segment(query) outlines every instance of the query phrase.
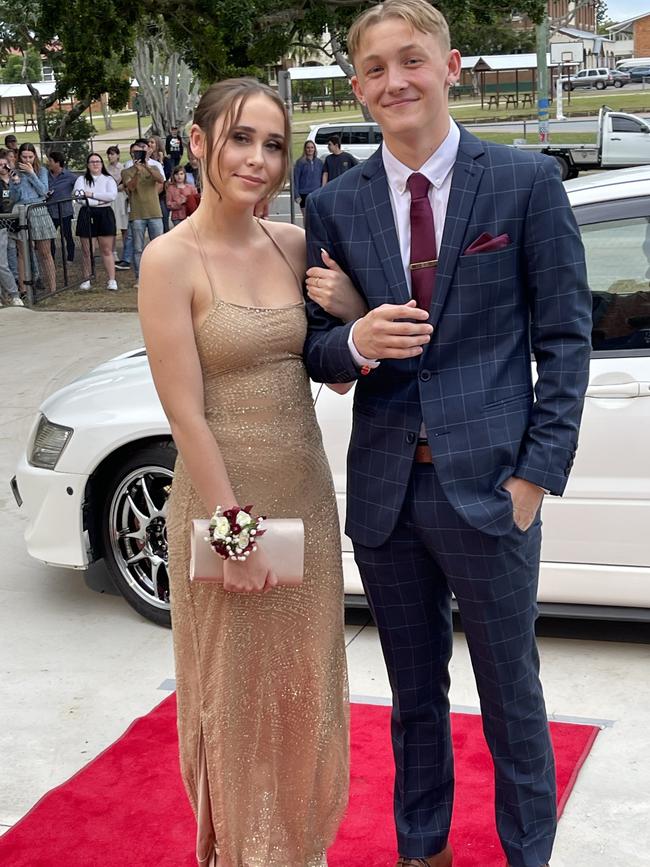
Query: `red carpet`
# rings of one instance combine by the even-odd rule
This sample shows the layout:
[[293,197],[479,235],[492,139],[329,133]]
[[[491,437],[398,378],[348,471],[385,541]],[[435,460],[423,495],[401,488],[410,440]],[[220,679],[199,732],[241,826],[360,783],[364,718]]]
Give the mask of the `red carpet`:
[[[21,821],[0,839],[0,866],[5,867],[196,867],[193,851],[194,824],[179,775],[175,721],[175,696],[170,696],[149,714],[135,721],[124,736],[67,782],[45,795]],[[349,810],[338,838],[328,855],[330,867],[353,867],[360,863],[358,853],[362,850],[366,867],[395,867],[395,847],[392,820],[392,762],[389,737],[389,707],[353,704],[352,717],[352,784]],[[503,858],[494,830],[492,769],[477,715],[453,714],[453,723],[457,784],[452,842],[455,850],[454,867],[503,867]],[[592,726],[551,723],[557,766],[560,811],[566,802],[578,772],[599,730]]]

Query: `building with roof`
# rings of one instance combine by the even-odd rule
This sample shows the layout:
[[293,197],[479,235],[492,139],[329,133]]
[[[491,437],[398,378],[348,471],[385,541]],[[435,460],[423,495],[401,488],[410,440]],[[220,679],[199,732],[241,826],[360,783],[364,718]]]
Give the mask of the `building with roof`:
[[581,66],[585,68],[605,67],[613,68],[617,58],[615,54],[615,41],[610,37],[600,35],[595,32],[568,26],[560,27],[551,33],[550,44],[582,42],[583,57]]
[[610,26],[607,29],[611,38],[614,42],[616,60],[630,58],[650,56],[650,9],[649,11]]

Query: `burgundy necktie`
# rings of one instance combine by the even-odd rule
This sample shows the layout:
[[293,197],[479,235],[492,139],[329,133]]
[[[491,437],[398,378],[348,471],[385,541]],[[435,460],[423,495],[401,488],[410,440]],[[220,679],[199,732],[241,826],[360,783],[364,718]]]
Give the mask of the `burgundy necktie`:
[[408,177],[407,186],[411,195],[410,217],[411,233],[411,248],[410,265],[412,292],[412,298],[416,301],[419,308],[429,310],[432,298],[437,266],[437,250],[433,214],[428,195],[430,181],[421,173],[413,173]]

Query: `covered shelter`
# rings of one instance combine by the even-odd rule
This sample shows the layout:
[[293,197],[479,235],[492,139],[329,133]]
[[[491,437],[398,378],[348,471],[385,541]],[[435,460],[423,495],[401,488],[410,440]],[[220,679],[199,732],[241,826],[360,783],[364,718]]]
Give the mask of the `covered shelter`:
[[[16,132],[16,112],[23,114],[23,123],[26,130],[30,128],[37,130],[35,116],[33,98],[26,84],[20,83],[18,84],[0,84],[0,125],[4,128],[12,127],[13,131]],[[33,87],[43,96],[47,96],[53,93],[56,87],[55,83],[50,81],[34,82]]]
[[[499,107],[501,100],[505,100],[506,107],[534,106],[537,88],[537,55],[533,53],[524,54],[486,55],[463,57],[461,67],[464,79],[467,76],[478,80],[478,90],[481,101],[481,108],[484,108]],[[556,66],[547,52],[547,67]]]

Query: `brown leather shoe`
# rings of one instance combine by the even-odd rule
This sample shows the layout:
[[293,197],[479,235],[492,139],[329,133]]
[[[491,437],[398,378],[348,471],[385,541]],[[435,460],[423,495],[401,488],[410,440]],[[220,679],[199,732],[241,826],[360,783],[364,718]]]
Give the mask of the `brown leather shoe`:
[[452,852],[451,848],[448,844],[440,853],[424,858],[410,858],[402,856],[398,859],[396,867],[452,867]]

